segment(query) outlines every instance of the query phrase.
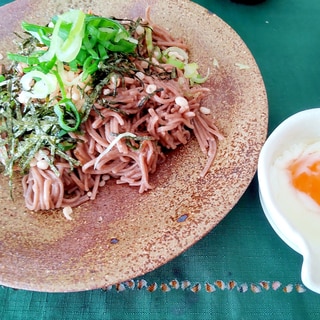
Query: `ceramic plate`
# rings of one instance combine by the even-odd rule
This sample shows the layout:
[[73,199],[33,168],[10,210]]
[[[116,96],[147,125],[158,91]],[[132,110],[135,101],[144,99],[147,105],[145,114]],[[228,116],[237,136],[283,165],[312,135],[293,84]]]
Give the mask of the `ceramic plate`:
[[192,60],[198,62],[203,72],[210,68],[211,76],[205,85],[213,90],[205,102],[206,106],[212,109],[216,124],[226,138],[219,143],[217,157],[209,172],[204,178],[200,178],[200,173],[206,162],[206,157],[200,150],[196,141],[192,139],[189,144],[171,153],[167,160],[151,178],[156,189],[140,195],[137,189],[111,183],[100,193],[97,199],[74,210],[71,221],[66,220],[60,211],[35,213],[26,211],[19,187],[14,192],[14,202],[9,198],[7,181],[1,176],[0,189],[0,283],[11,287],[38,291],[57,292],[78,291],[99,288],[128,280],[153,270],[177,256],[204,236],[218,224],[234,206],[247,188],[256,171],[258,155],[265,140],[267,130],[268,108],[264,84],[254,58],[239,36],[221,19],[195,3],[179,0],[110,0],[106,2],[97,0],[88,1],[54,0],[19,0],[0,8],[0,51],[3,55],[9,50],[13,50],[13,31],[20,31],[21,20],[45,24],[53,15],[66,11],[70,8],[93,9],[95,13],[107,16],[134,18],[144,15],[147,5],[151,5],[151,17],[153,21],[169,29],[173,35],[185,37],[190,47]]

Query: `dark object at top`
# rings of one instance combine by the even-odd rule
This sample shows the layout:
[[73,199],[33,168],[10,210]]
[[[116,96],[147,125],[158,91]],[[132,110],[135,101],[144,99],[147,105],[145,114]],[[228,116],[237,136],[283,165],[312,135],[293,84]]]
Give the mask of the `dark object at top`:
[[253,5],[261,3],[265,1],[266,0],[231,0],[231,2],[239,3],[249,5]]

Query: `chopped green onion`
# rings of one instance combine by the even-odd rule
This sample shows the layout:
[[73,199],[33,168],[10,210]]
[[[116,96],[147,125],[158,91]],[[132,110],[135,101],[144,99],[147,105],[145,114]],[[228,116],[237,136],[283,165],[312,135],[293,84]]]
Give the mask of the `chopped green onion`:
[[75,144],[71,142],[66,141],[62,141],[64,142],[58,143],[58,148],[63,151],[67,151],[73,149],[75,146]]
[[[62,130],[66,131],[67,132],[72,132],[77,130],[78,129],[81,122],[81,117],[76,107],[72,101],[72,100],[66,98],[66,99],[61,100],[59,103],[54,106],[54,111],[56,114],[58,118],[59,124]],[[72,121],[76,123],[72,126],[69,125],[66,120],[66,113],[62,108],[64,105],[64,109],[68,112],[69,115],[71,113],[73,118]]]
[[183,68],[184,70],[185,64],[183,62],[173,57],[169,57],[166,61],[166,63],[175,67],[182,70]]
[[24,64],[32,65],[39,64],[39,59],[37,57],[29,56],[25,56],[20,54],[8,53],[8,59],[21,63],[26,63]]
[[170,47],[163,51],[163,55],[168,58],[171,57],[173,57],[177,59],[178,60],[182,61],[187,64],[188,62],[188,53],[184,50],[178,47],[172,46],[174,47]]
[[[77,55],[80,49],[82,44],[82,40],[84,32],[84,26],[85,14],[80,10],[71,10],[58,17],[58,19],[54,27],[51,41],[49,49],[40,59],[42,61],[50,61],[55,54],[59,60],[63,62],[69,62],[73,60]],[[64,33],[69,29],[68,35]]]
[[88,57],[84,63],[83,65],[83,69],[82,80],[85,81],[88,77],[88,76],[92,74],[98,70],[99,60],[96,60],[91,57]]
[[[51,74],[45,74],[41,71],[33,70],[33,71],[26,73],[20,80],[23,90],[27,91],[31,90],[30,95],[30,97],[39,99],[43,99],[45,98],[55,90],[56,90],[57,86],[57,80],[55,76]],[[34,79],[35,83],[31,85],[31,84]]]
[[194,62],[193,63],[189,63],[185,65],[184,72],[184,76],[187,78],[189,78],[192,85],[195,83],[199,84],[203,83],[208,79],[209,75],[209,69],[206,76],[204,77],[201,76],[198,71],[198,64]]
[[66,90],[64,84],[64,83],[61,76],[59,72],[59,68],[61,70],[63,67],[61,63],[59,63],[57,67],[58,69],[58,71],[56,70],[53,71],[53,73],[56,77],[61,93],[61,95],[63,99],[66,98]]
[[49,47],[50,43],[49,35],[53,34],[52,33],[53,29],[49,27],[41,26],[24,22],[22,22],[22,28],[27,32],[37,39],[39,42],[44,44]]
[[146,27],[145,33],[145,37],[147,49],[149,56],[150,57],[151,57],[153,53],[153,49],[152,34],[152,29],[148,27],[147,29]]

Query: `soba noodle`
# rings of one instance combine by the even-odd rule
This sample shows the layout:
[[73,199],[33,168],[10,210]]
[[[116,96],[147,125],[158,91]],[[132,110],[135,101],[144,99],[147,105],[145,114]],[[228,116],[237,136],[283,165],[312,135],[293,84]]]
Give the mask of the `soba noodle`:
[[[79,141],[75,149],[68,151],[73,158],[82,164],[71,169],[69,163],[65,160],[57,157],[54,164],[59,171],[59,176],[49,167],[38,165],[41,159],[32,166],[22,182],[27,209],[36,210],[45,210],[69,206],[75,207],[91,199],[95,199],[99,190],[109,178],[116,179],[117,183],[138,187],[141,194],[154,187],[149,183],[149,176],[155,172],[160,162],[164,160],[164,150],[171,150],[188,143],[193,132],[203,152],[208,155],[208,161],[200,176],[203,176],[207,173],[215,157],[217,145],[216,141],[222,137],[219,131],[213,123],[212,115],[205,115],[200,110],[202,100],[209,90],[200,86],[191,86],[181,71],[168,64],[159,64],[155,60],[153,64],[148,64],[142,59],[131,59],[137,71],[133,74],[117,75],[102,88],[100,98],[95,102],[86,122],[81,125],[81,133],[69,133]],[[172,46],[187,50],[187,45],[180,39],[175,39],[163,28],[151,22],[148,11],[144,22],[152,29],[152,38],[154,46],[158,46],[162,50]],[[163,78],[154,74],[165,73],[169,74],[174,71],[178,73],[174,79]],[[139,47],[140,55],[149,58],[145,41],[143,47]]]

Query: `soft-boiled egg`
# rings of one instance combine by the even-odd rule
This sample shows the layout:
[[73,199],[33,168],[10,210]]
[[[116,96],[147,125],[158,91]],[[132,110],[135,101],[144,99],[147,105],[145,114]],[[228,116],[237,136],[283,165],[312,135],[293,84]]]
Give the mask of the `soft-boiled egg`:
[[266,141],[260,153],[258,165],[259,196],[263,211],[274,230],[291,248],[300,253],[303,257],[301,272],[301,278],[304,285],[315,292],[320,293],[320,274],[319,270],[320,262],[320,146],[320,108],[313,108],[296,113],[282,122],[270,135]]

